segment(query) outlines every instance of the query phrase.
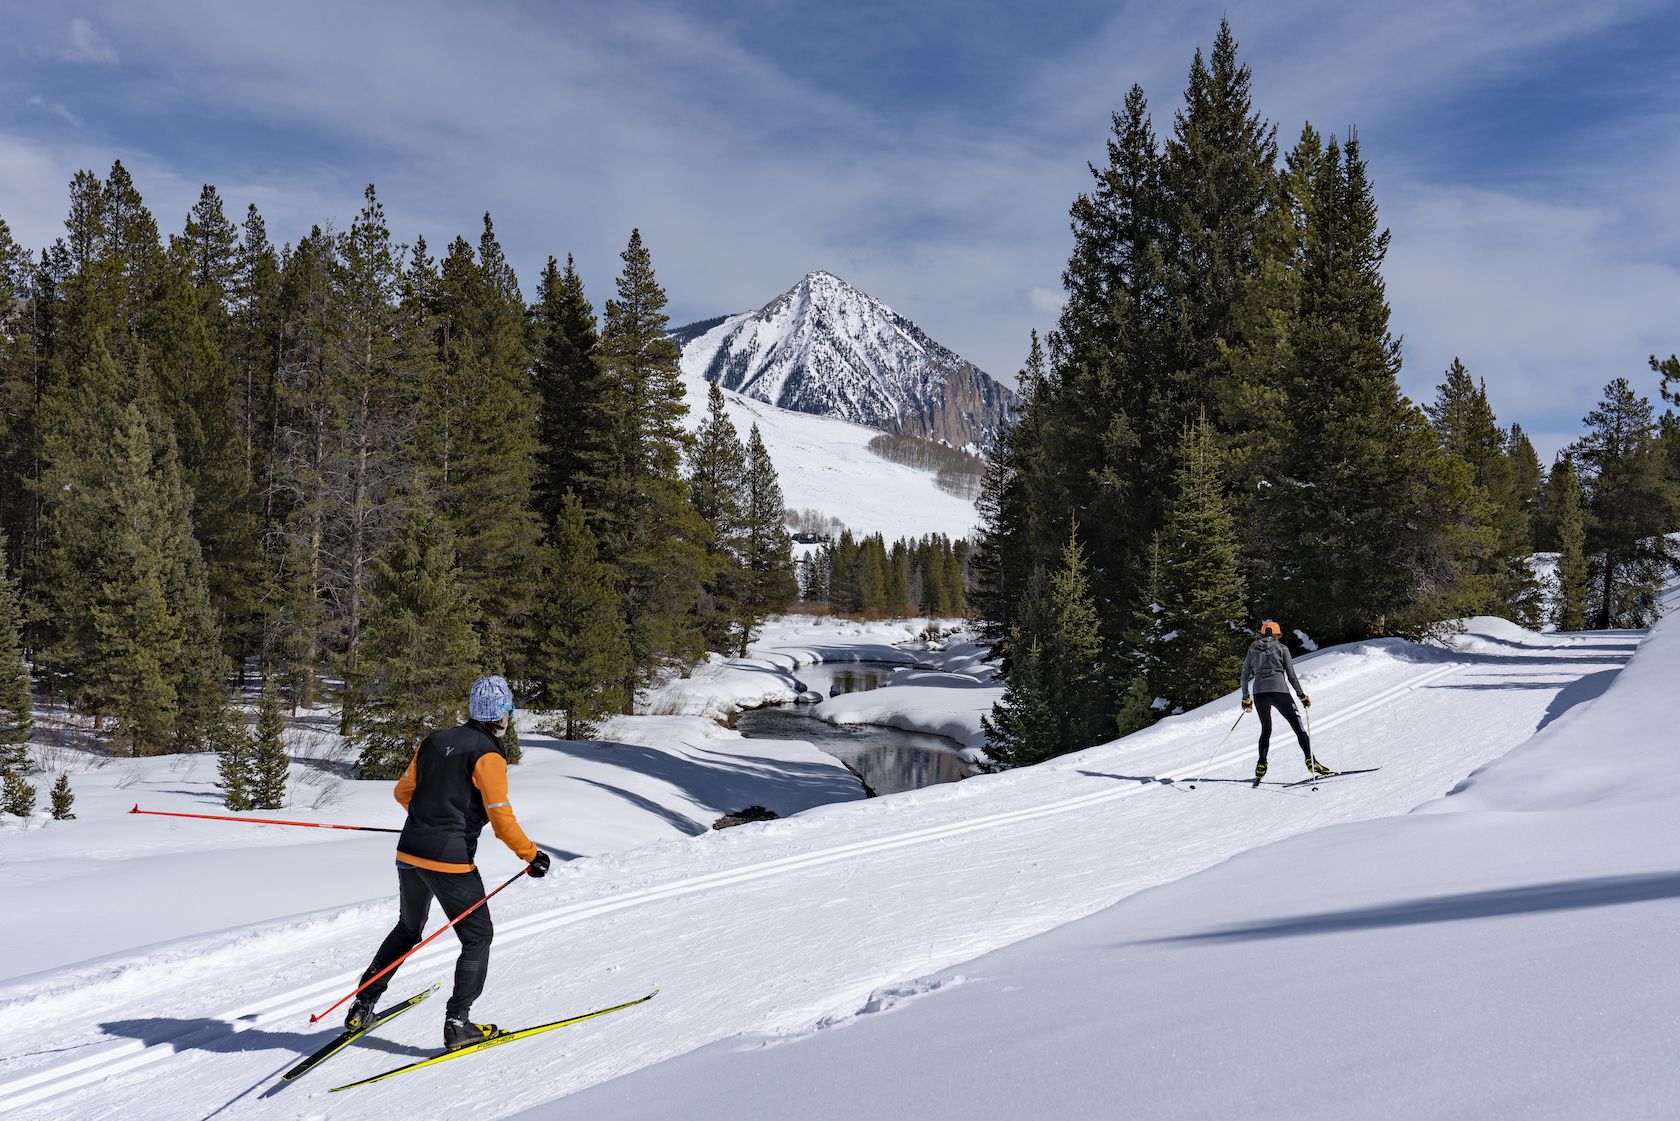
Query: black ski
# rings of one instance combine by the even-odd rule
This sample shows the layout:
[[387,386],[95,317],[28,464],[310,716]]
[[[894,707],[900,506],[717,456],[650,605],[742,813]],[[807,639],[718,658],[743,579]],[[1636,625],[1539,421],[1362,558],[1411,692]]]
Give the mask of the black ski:
[[1283,784],[1287,786],[1300,786],[1326,779],[1364,773],[1370,773],[1381,769],[1381,767],[1332,771],[1326,774],[1314,774],[1305,779]]
[[280,1081],[284,1082],[296,1079],[322,1063],[370,1031],[407,1011],[437,991],[439,985],[435,984],[429,988],[387,1009],[377,1012],[372,1023],[367,1027],[355,1032],[345,1031],[282,1075]]
[[350,1083],[332,1088],[334,1092],[366,1085],[517,1040],[529,1037],[633,1007],[648,1002],[660,991],[656,989],[644,996],[619,1004],[568,1017],[560,1020],[523,1029],[507,1031],[478,1043],[473,1043]]

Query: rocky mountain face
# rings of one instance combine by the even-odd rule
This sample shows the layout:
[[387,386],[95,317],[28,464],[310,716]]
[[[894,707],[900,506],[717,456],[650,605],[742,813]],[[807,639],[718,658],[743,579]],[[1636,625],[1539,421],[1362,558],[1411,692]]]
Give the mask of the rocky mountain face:
[[686,374],[785,409],[840,418],[886,430],[944,441],[957,447],[987,448],[1016,408],[1017,396],[971,363],[931,339],[911,321],[830,273],[818,270],[758,310],[694,323],[672,333],[683,349],[682,364]]

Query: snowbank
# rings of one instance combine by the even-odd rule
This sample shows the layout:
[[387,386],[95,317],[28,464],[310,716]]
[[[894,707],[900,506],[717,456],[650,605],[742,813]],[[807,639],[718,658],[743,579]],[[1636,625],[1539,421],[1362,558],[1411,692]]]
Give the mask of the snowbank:
[[[1003,1116],[1304,1119],[1393,1118],[1670,1118],[1680,1097],[1680,977],[1672,958],[1680,912],[1680,752],[1673,730],[1673,686],[1680,677],[1680,619],[1660,624],[1620,675],[1621,635],[1577,635],[1550,657],[1586,667],[1546,705],[1539,733],[1417,813],[1339,824],[1253,850],[1200,874],[1135,896],[1097,915],[973,961],[880,988],[846,1016],[768,1045],[721,1044],[524,1117],[632,1118],[656,1101],[681,1098],[686,1118],[738,1117],[748,1085],[751,1116],[973,1118]],[[1453,680],[1429,682],[1432,706],[1466,713],[1540,682]],[[1474,652],[1534,640],[1518,628],[1475,622]],[[1371,751],[1405,727],[1399,711],[1362,738]],[[1458,751],[1463,741],[1447,735],[1437,750]]]

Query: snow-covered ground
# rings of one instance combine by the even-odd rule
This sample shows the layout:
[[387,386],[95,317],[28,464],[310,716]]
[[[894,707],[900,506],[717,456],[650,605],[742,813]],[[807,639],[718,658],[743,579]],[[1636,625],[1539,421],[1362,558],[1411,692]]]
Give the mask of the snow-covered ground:
[[[757,423],[778,475],[786,507],[801,511],[812,509],[839,520],[859,536],[881,532],[888,541],[940,533],[956,539],[973,533],[979,521],[975,504],[937,488],[933,473],[885,460],[869,450],[868,444],[881,430],[838,419],[786,410],[725,390],[726,409],[744,441],[752,424]],[[708,384],[698,376],[683,375],[690,427],[697,427],[705,416]]]
[[[112,898],[97,889],[26,900],[3,888],[9,914],[68,926],[64,911],[120,949],[0,984],[0,1108],[25,1117],[638,1117],[996,1117],[1032,1108],[1059,1117],[1657,1116],[1676,1099],[1673,937],[1679,779],[1665,717],[1680,658],[1680,636],[1661,628],[1619,681],[1639,634],[1537,635],[1482,619],[1449,650],[1386,640],[1324,650],[1298,663],[1315,703],[1315,745],[1330,765],[1383,768],[1311,788],[1247,787],[1253,725],[1216,751],[1236,709],[1233,696],[1117,742],[1032,768],[574,860],[496,898],[497,944],[479,1016],[519,1026],[661,990],[653,1004],[339,1097],[326,1088],[407,1061],[437,1045],[438,1009],[425,1007],[278,1094],[272,1078],[326,1036],[306,1019],[347,989],[391,920],[389,897],[279,918],[259,904],[248,922],[162,944],[130,930],[140,911],[201,911],[212,893],[261,903],[302,843],[273,829],[277,863],[256,866],[220,832],[128,864],[152,888]],[[0,857],[10,875],[23,841],[83,827],[97,851],[123,848],[107,831],[135,825],[89,818],[6,839]],[[446,980],[455,952],[447,938],[406,965],[394,992]],[[355,838],[335,844],[345,862],[379,864],[380,845]],[[516,865],[487,839],[486,879],[502,879]],[[1295,778],[1299,756],[1277,743],[1272,777]],[[0,938],[8,963],[20,936],[14,921]]]

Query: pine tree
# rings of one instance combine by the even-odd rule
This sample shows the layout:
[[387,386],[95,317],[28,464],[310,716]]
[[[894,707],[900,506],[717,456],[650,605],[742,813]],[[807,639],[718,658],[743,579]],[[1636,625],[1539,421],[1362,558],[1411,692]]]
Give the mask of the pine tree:
[[708,556],[706,590],[699,609],[702,630],[708,649],[735,650],[737,636],[747,624],[743,614],[749,610],[750,575],[747,558],[750,543],[747,520],[747,454],[726,411],[722,392],[716,384],[709,385],[707,413],[687,450],[687,479],[694,508],[713,530],[705,546]]
[[1460,360],[1455,358],[1432,406],[1426,407],[1443,451],[1471,465],[1482,499],[1479,517],[1491,529],[1492,548],[1466,572],[1466,585],[1475,589],[1466,599],[1474,611],[1503,615],[1526,626],[1539,625],[1539,588],[1530,563],[1532,532],[1528,514],[1531,493],[1526,482],[1519,480],[1519,471],[1528,469],[1507,448],[1508,436],[1497,423],[1483,383],[1474,383]]
[[1308,216],[1298,307],[1290,338],[1291,359],[1284,373],[1289,405],[1278,421],[1288,426],[1265,473],[1271,484],[1255,500],[1254,526],[1277,546],[1263,552],[1249,585],[1272,614],[1286,615],[1321,643],[1394,632],[1414,633],[1474,607],[1463,576],[1470,560],[1489,549],[1488,534],[1470,512],[1475,490],[1468,465],[1457,472],[1439,448],[1425,417],[1399,392],[1399,346],[1388,330],[1389,313],[1381,273],[1389,236],[1377,223],[1376,205],[1355,138],[1343,150],[1332,139],[1315,169],[1302,210]]
[[692,505],[678,469],[688,438],[680,423],[687,410],[678,371],[679,350],[667,334],[666,296],[655,277],[651,258],[637,230],[622,255],[623,269],[616,283],[616,298],[608,302],[595,357],[603,384],[605,426],[581,478],[579,490],[603,559],[615,573],[631,653],[630,668],[623,683],[626,703],[668,663],[692,661],[704,646],[694,615],[704,585],[706,525]]
[[290,759],[283,741],[284,723],[276,693],[271,685],[265,687],[259,713],[255,746],[251,759],[251,807],[258,809],[278,809],[284,807],[290,767]]
[[506,733],[502,736],[502,747],[508,765],[519,765],[524,757],[516,723],[510,720]]
[[1647,626],[1656,616],[1661,585],[1680,565],[1680,561],[1666,536],[1676,525],[1676,493],[1664,470],[1655,438],[1657,428],[1649,400],[1636,394],[1627,380],[1619,377],[1606,386],[1604,400],[1583,420],[1590,430],[1573,448],[1589,496],[1586,542],[1593,570],[1593,625],[1597,628]]
[[1550,486],[1558,542],[1557,593],[1554,608],[1554,622],[1559,631],[1578,631],[1586,626],[1589,590],[1589,572],[1586,551],[1586,520],[1582,491],[1571,460],[1565,455],[1554,465]]
[[26,762],[28,741],[33,722],[29,667],[24,658],[21,637],[22,615],[16,584],[9,574],[7,560],[8,554],[6,534],[0,530],[0,770],[19,768]]
[[359,767],[363,778],[395,778],[402,772],[426,733],[459,721],[482,655],[477,635],[478,609],[471,599],[457,561],[453,536],[447,521],[427,507],[412,506],[397,544],[374,567],[371,607],[358,678],[352,685],[359,704],[355,740],[360,750]]
[[0,784],[0,809],[9,814],[27,818],[33,814],[37,795],[37,789],[25,780],[20,769],[15,768],[4,771],[2,784]]
[[565,712],[564,739],[591,738],[600,719],[622,708],[626,700],[622,685],[631,659],[612,571],[600,560],[581,500],[568,494],[554,530],[545,589],[536,620],[532,659],[532,675],[540,682],[545,705]]
[[1052,573],[1040,575],[1024,619],[1036,624],[1029,629],[1024,623],[1016,629],[1024,644],[1013,651],[1012,669],[1003,697],[985,722],[989,754],[998,766],[1019,766],[1091,746],[1112,728],[1112,719],[1101,707],[1104,679],[1099,622],[1076,529],[1071,528],[1060,566]]
[[422,469],[432,500],[448,519],[456,541],[463,579],[481,610],[484,667],[519,674],[534,597],[534,579],[542,526],[533,507],[541,403],[531,377],[526,327],[527,309],[487,212],[476,248],[458,236],[445,254],[437,286],[434,327],[439,337],[437,371],[423,399],[420,438]]
[[[796,597],[791,538],[785,527],[785,505],[775,469],[756,423],[749,431],[743,489],[743,549],[741,561],[744,570],[745,584],[738,613],[737,654],[743,656],[765,617],[786,609]],[[881,610],[895,614],[899,610],[890,593],[892,567],[882,550],[883,577]]]
[[255,805],[253,793],[254,771],[254,748],[243,720],[230,713],[216,728],[213,743],[218,759],[218,787],[222,792],[222,803],[225,809],[236,812],[252,809]]
[[73,810],[74,796],[69,783],[67,773],[61,773],[51,789],[51,815],[54,820],[73,820],[76,816]]
[[600,376],[593,357],[598,340],[598,323],[570,254],[563,273],[551,256],[540,279],[537,303],[531,308],[533,376],[541,402],[538,432],[542,465],[535,484],[535,500],[545,525],[552,526],[559,517],[565,491],[576,488],[593,447],[592,440],[603,424]]
[[1154,694],[1167,700],[1173,711],[1197,707],[1227,692],[1240,671],[1245,588],[1240,571],[1235,527],[1220,487],[1220,473],[1213,433],[1205,417],[1184,433],[1176,497],[1159,534],[1155,624],[1161,631],[1154,644],[1149,684]]

